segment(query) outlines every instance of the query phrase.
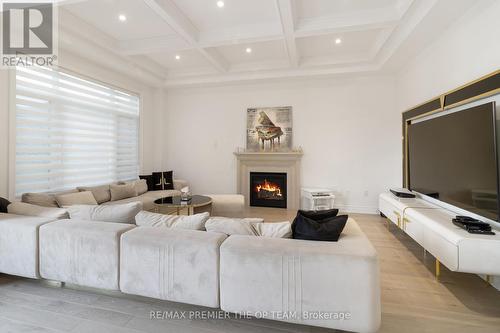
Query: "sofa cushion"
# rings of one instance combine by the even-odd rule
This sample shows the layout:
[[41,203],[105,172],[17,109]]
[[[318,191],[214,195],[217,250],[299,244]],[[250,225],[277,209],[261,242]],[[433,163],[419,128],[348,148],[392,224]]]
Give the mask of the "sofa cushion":
[[124,184],[112,184],[110,185],[111,197],[111,201],[115,201],[129,198],[138,196],[137,195],[137,193],[133,183],[128,183]]
[[9,200],[0,197],[0,213],[7,213],[7,207],[11,202]]
[[93,195],[89,190],[84,192],[80,192],[72,193],[68,194],[56,195],[57,204],[61,207],[66,207],[74,205],[97,205],[97,202]]
[[83,192],[88,191],[92,192],[93,195],[98,204],[102,204],[102,203],[110,201],[111,199],[110,185],[100,185],[102,186],[86,187],[77,187],[78,191]]
[[148,190],[147,180],[140,179],[133,182],[137,195],[141,195],[147,192]]
[[71,219],[89,221],[110,222],[131,224],[135,224],[135,217],[142,209],[142,203],[137,201],[129,203],[116,205],[75,205],[67,208]]
[[213,232],[222,233],[228,235],[247,235],[258,236],[257,232],[252,224],[262,222],[262,219],[249,219],[218,217],[210,217],[204,226],[208,232]]
[[294,222],[293,238],[297,239],[323,241],[337,241],[348,219],[348,215],[335,216],[316,221],[303,215],[299,212]]
[[209,213],[202,213],[189,216],[168,215],[153,213],[145,211],[142,211],[135,216],[136,225],[140,226],[161,227],[171,228],[175,229],[198,230],[205,230],[205,224],[209,217]]
[[39,271],[39,227],[54,220],[49,218],[34,217],[0,213],[0,272],[8,274],[30,278],[40,278]]
[[68,219],[69,217],[68,211],[66,209],[51,207],[46,207],[20,202],[14,202],[7,207],[9,214],[14,214],[27,216],[42,217],[50,218],[55,220],[64,219]]
[[24,193],[22,196],[22,202],[23,202],[35,205],[47,207],[59,207],[56,198],[54,194],[40,193]]
[[219,304],[219,250],[222,242],[226,239],[225,235],[192,230],[183,230],[168,228],[137,227],[123,234],[121,238],[120,265],[120,290],[125,293],[166,300],[218,308]]
[[44,278],[88,287],[113,290],[119,290],[119,267],[120,235],[134,227],[127,224],[72,220],[61,220],[41,226],[39,232],[40,256],[40,275]]
[[253,226],[258,236],[276,238],[292,238],[292,231],[290,222],[286,221],[287,222],[283,222],[275,223],[277,222],[269,223],[254,223]]

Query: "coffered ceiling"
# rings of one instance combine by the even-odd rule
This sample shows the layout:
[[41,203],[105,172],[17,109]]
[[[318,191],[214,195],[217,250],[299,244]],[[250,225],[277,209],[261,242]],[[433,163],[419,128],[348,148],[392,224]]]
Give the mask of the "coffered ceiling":
[[75,42],[65,35],[76,35],[103,48],[151,75],[164,85],[171,86],[293,77],[301,77],[380,70],[433,11],[442,11],[445,16],[433,21],[450,22],[475,2],[467,0],[214,0],[60,0],[61,47],[75,48]]

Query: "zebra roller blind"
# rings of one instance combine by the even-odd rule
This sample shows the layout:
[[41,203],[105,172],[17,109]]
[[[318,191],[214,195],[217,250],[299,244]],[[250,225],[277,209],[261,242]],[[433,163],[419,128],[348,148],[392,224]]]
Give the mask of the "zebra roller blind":
[[16,90],[15,94],[16,120],[16,131],[15,192],[17,197],[26,192],[51,192],[72,189],[78,186],[90,186],[137,178],[139,167],[139,128],[140,100],[138,96],[58,70],[38,67],[17,67],[16,72]]

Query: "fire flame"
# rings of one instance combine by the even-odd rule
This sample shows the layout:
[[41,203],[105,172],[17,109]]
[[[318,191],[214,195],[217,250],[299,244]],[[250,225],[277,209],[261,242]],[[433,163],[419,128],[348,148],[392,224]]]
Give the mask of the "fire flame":
[[257,192],[261,191],[259,190],[264,190],[270,192],[275,192],[275,195],[278,196],[282,196],[281,191],[281,189],[277,185],[267,181],[267,179],[265,179],[263,185],[257,185],[256,188]]

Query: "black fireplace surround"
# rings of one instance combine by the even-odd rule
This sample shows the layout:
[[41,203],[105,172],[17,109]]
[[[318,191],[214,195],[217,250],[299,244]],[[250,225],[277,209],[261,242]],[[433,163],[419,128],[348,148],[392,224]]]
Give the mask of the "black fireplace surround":
[[255,172],[250,172],[250,206],[264,207],[287,208],[287,173]]

